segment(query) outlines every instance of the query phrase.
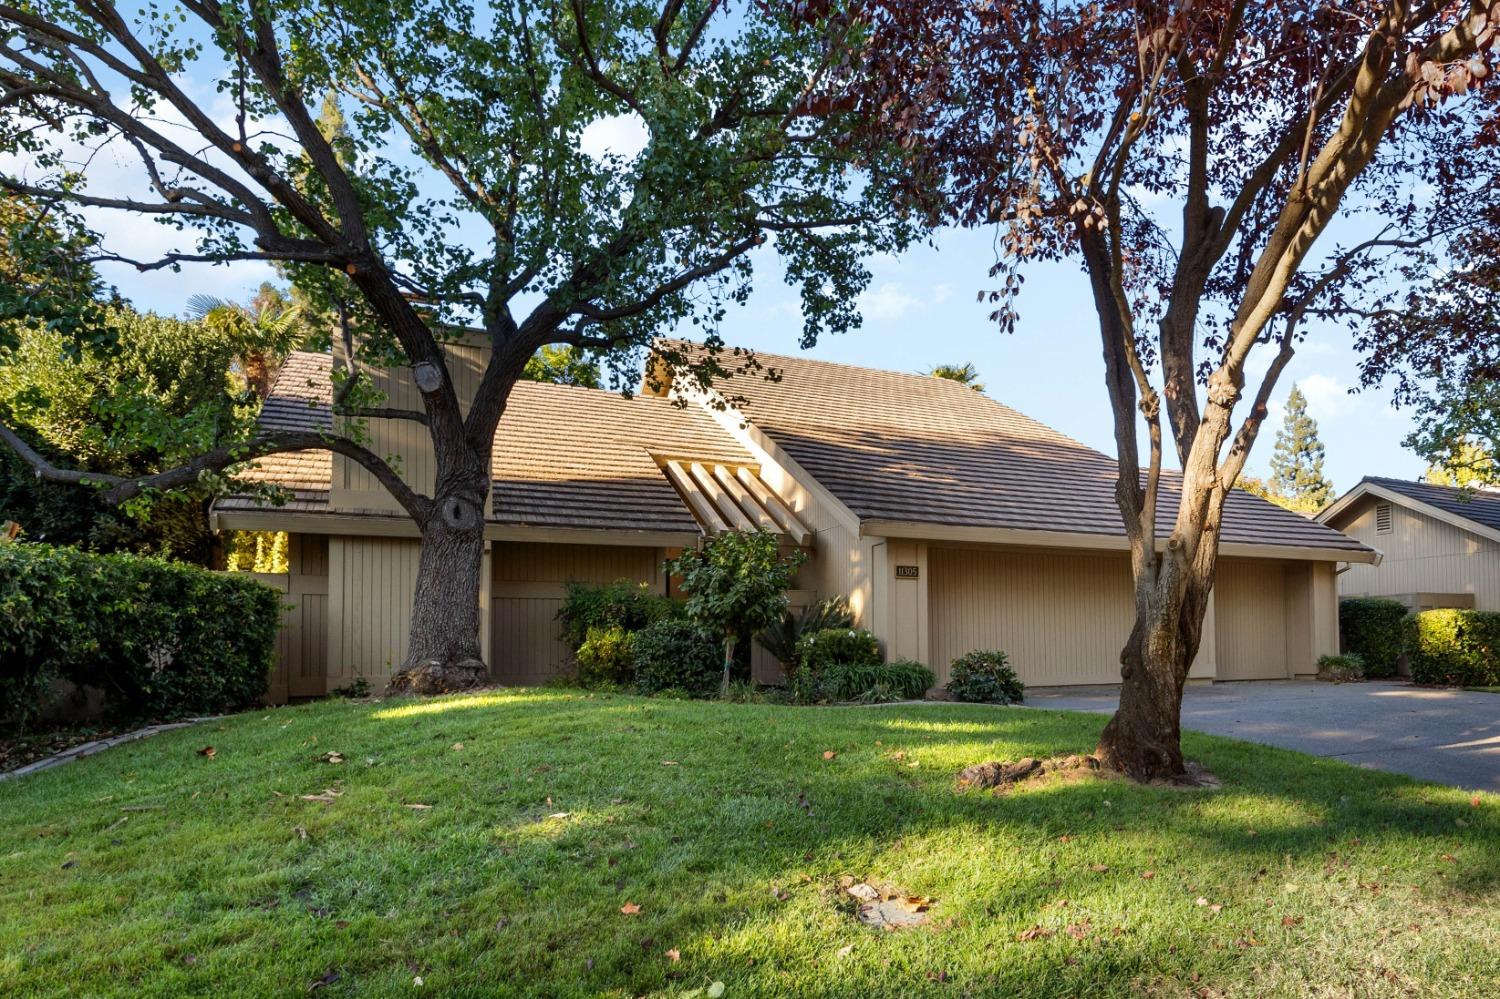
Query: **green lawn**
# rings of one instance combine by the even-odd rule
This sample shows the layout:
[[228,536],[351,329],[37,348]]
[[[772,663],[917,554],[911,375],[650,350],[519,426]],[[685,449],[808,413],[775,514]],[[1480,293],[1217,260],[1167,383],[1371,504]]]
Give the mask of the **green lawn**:
[[[554,691],[517,691],[412,703],[330,703],[253,713],[134,744],[18,782],[0,783],[0,995],[296,995],[401,995],[673,995],[723,982],[725,996],[1022,995],[1492,995],[1500,970],[1500,801],[1273,749],[1193,735],[1186,748],[1225,780],[1223,789],[1182,791],[1095,780],[1024,788],[1006,796],[953,791],[954,772],[971,762],[1090,749],[1103,717],[965,706],[828,709],[670,702]],[[846,874],[936,898],[928,927],[887,934],[858,925],[837,882]],[[332,749],[345,763],[319,762]]]

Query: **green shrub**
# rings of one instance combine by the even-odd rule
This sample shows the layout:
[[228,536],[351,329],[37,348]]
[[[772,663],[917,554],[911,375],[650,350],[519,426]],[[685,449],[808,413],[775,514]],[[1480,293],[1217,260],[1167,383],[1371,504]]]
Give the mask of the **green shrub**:
[[1396,676],[1402,659],[1407,653],[1408,628],[1405,622],[1407,610],[1399,601],[1381,597],[1342,598],[1339,605],[1339,627],[1343,651],[1359,656],[1363,662],[1366,677],[1376,678]]
[[1424,611],[1413,616],[1408,626],[1412,678],[1417,683],[1462,686],[1485,686],[1500,685],[1500,613],[1450,609]]
[[976,650],[953,660],[950,666],[950,678],[945,688],[955,700],[971,702],[1004,704],[1019,703],[1023,700],[1024,688],[1013,668],[1009,666],[1006,654],[999,651]]
[[632,652],[635,634],[619,626],[598,627],[589,627],[584,641],[576,651],[579,682],[586,687],[609,687],[626,685],[631,681],[633,674]]
[[1361,681],[1365,679],[1365,669],[1363,659],[1356,654],[1348,653],[1340,655],[1322,655],[1317,662],[1317,679],[1327,682],[1338,683]]
[[837,596],[814,603],[797,612],[787,609],[779,619],[759,634],[757,638],[762,647],[781,663],[786,672],[791,673],[797,668],[799,661],[797,644],[803,635],[830,629],[848,629],[854,625],[854,613],[843,596]]
[[622,579],[606,585],[567,583],[564,600],[556,618],[562,623],[562,638],[575,655],[587,640],[591,629],[618,628],[625,632],[635,632],[658,620],[680,612],[679,605],[666,596],[653,592],[648,584]]
[[706,697],[718,692],[721,680],[721,650],[715,638],[686,620],[675,618],[663,618],[635,633],[632,644],[632,658],[635,688],[643,694],[653,694],[679,688],[689,696]]
[[847,628],[829,628],[803,635],[797,642],[799,672],[809,672],[818,675],[835,666],[856,667],[878,665],[883,661],[878,639],[868,630]]
[[0,544],[0,718],[23,722],[40,707],[41,698],[55,677],[103,689],[111,712],[126,718],[218,712],[246,707],[264,698],[283,609],[279,593],[246,577],[131,554],[97,555],[37,544]]
[[920,699],[935,683],[935,675],[922,664],[907,660],[900,660],[890,663],[837,663],[816,674],[819,700],[856,701],[878,703],[900,700]]

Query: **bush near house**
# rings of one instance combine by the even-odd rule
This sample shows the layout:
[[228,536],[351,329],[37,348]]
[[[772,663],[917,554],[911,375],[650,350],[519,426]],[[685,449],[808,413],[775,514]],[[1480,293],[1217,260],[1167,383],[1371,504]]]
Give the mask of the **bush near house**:
[[1324,682],[1340,683],[1361,681],[1366,678],[1364,662],[1359,655],[1351,653],[1337,655],[1323,655],[1318,659],[1316,678]]
[[594,626],[589,628],[584,642],[575,651],[579,682],[585,687],[616,687],[628,684],[633,677],[632,652],[636,632],[628,631],[616,624],[606,627]]
[[975,650],[953,660],[950,665],[950,678],[945,690],[957,701],[1004,704],[1020,703],[1023,699],[1024,687],[1013,668],[1009,666],[1006,654],[1000,651]]
[[682,618],[663,618],[635,633],[632,645],[632,663],[636,690],[644,694],[677,692],[690,697],[709,697],[718,692],[721,682],[721,649],[715,637]]
[[562,639],[576,654],[588,639],[590,630],[616,628],[626,632],[635,632],[660,619],[680,613],[680,605],[664,595],[652,591],[648,584],[622,579],[603,586],[568,582],[564,599],[557,616],[562,625]]
[[123,554],[95,555],[72,549],[33,544],[0,544],[0,719],[22,724],[40,708],[54,678],[104,690],[109,710],[122,717],[156,717],[235,710],[258,702],[265,694],[283,609],[279,593],[248,578],[147,557]]
[[898,660],[890,663],[856,664],[838,663],[828,667],[818,676],[819,687],[824,699],[870,703],[880,703],[901,700],[921,699],[936,682],[934,674],[925,666],[910,660]]
[[841,595],[819,601],[804,608],[799,612],[787,609],[779,619],[759,634],[756,638],[763,648],[782,664],[784,671],[789,675],[797,669],[799,661],[798,643],[804,635],[828,629],[847,629],[853,627],[855,618],[846,598]]
[[1408,628],[1406,621],[1408,614],[1404,605],[1392,599],[1379,597],[1342,598],[1339,607],[1339,626],[1343,652],[1360,656],[1364,664],[1364,676],[1371,678],[1395,677],[1403,656],[1407,654]]
[[1412,679],[1418,683],[1461,686],[1487,686],[1500,684],[1500,613],[1452,609],[1423,611],[1410,617],[1408,627]]

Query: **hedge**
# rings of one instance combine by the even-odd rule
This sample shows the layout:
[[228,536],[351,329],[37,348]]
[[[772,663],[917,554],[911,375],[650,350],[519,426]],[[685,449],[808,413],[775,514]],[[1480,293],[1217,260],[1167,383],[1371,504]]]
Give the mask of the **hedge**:
[[1404,605],[1392,599],[1379,597],[1359,597],[1341,599],[1339,606],[1339,628],[1344,652],[1359,656],[1363,662],[1366,676],[1372,678],[1390,677],[1397,674],[1400,662],[1407,651],[1406,646],[1408,638],[1407,611]]
[[104,690],[109,709],[119,717],[162,717],[239,709],[261,701],[266,691],[283,610],[279,593],[249,578],[143,556],[122,554],[98,555],[40,544],[0,543],[0,721],[22,723],[36,712],[55,677]]
[[1500,613],[1450,609],[1424,611],[1413,616],[1409,628],[1412,679],[1417,683],[1462,686],[1500,686]]

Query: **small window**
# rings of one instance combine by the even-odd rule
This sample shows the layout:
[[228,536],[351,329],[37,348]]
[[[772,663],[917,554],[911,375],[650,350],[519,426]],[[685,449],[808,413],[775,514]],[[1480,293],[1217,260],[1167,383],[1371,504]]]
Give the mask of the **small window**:
[[1381,502],[1376,505],[1375,512],[1376,530],[1377,534],[1391,534],[1393,513],[1391,502]]

